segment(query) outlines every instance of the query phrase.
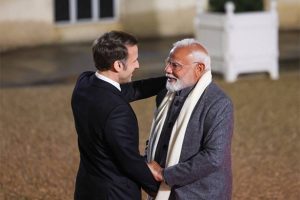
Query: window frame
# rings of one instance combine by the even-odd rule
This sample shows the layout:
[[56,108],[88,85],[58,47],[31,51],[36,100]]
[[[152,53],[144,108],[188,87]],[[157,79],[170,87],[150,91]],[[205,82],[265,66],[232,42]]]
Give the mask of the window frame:
[[[114,16],[112,17],[100,18],[99,14],[100,14],[99,4],[99,0],[91,0],[91,18],[89,19],[78,19],[77,16],[77,11],[78,7],[77,0],[69,0],[69,20],[56,21],[55,16],[55,6],[53,6],[54,10],[54,23],[57,25],[71,25],[85,23],[94,23],[105,22],[103,23],[109,22],[113,22],[118,20],[119,18],[119,1],[121,0],[113,0],[113,12]],[[53,4],[55,4],[55,1],[53,1]]]

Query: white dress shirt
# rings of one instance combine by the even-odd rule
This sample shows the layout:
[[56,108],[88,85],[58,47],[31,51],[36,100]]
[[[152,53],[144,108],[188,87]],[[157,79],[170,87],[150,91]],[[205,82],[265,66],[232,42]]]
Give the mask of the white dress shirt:
[[97,72],[95,74],[97,78],[98,78],[113,85],[114,86],[120,91],[121,91],[121,88],[119,83],[105,76],[104,76],[101,74]]

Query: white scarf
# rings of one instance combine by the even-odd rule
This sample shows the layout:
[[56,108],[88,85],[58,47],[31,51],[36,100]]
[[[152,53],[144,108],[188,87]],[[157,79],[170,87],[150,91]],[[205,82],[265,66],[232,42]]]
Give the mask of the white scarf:
[[[211,71],[206,71],[203,75],[188,96],[173,127],[169,144],[166,161],[166,167],[172,166],[178,163],[180,156],[183,142],[187,126],[188,123],[195,106],[203,93],[207,86],[211,83],[212,79]],[[170,106],[174,97],[174,93],[168,92],[164,98],[162,102],[154,114],[154,118],[152,123],[147,154],[147,158],[148,162],[154,159],[156,149],[159,138]],[[169,197],[171,189],[166,183],[162,182],[155,200],[167,200]]]

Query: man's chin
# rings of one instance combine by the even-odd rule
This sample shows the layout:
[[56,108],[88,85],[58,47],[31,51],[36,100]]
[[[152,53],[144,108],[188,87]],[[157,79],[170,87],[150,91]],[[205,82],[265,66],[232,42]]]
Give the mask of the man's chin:
[[175,88],[171,88],[167,87],[167,90],[170,92],[177,92],[173,89]]
[[181,90],[182,89],[180,85],[172,84],[168,82],[167,81],[166,88],[167,90],[171,92],[175,92]]

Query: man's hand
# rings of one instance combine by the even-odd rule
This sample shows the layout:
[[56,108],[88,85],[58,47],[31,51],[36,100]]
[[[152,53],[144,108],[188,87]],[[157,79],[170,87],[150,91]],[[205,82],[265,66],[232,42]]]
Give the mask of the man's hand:
[[157,162],[153,161],[149,162],[151,163],[147,163],[148,167],[149,167],[152,174],[155,180],[159,182],[163,181],[162,171],[163,169]]

